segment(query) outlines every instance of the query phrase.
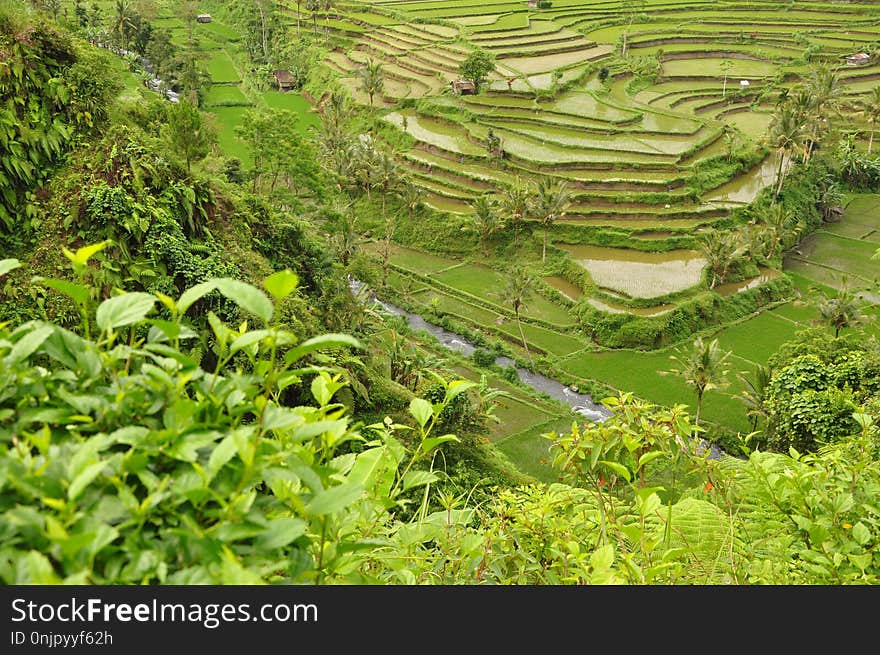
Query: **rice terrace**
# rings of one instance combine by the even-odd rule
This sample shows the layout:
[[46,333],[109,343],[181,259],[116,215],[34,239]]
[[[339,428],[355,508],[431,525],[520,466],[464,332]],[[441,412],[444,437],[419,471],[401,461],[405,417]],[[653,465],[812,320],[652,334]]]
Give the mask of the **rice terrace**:
[[[540,291],[521,316],[528,346],[547,372],[582,389],[629,390],[658,403],[688,396],[683,382],[656,374],[667,367],[672,344],[702,329],[733,349],[738,368],[748,373],[760,359],[816,317],[814,289],[840,288],[848,273],[849,284],[874,289],[880,264],[870,261],[871,247],[847,228],[856,217],[858,198],[835,201],[851,208],[834,230],[848,235],[809,237],[815,245],[783,259],[766,215],[796,153],[777,118],[782,102],[829,70],[834,79],[822,106],[814,108],[815,120],[827,122],[830,111],[854,133],[854,148],[866,148],[870,127],[858,104],[880,80],[880,60],[851,66],[850,54],[876,51],[880,38],[879,3],[632,1],[485,2],[454,1],[346,3],[325,21],[343,41],[325,59],[357,101],[370,105],[357,72],[367,65],[381,65],[385,82],[373,106],[392,127],[398,163],[450,230],[435,240],[400,229],[395,240],[434,251],[433,255],[399,246],[390,256],[392,295],[412,310],[445,317],[524,356],[517,330],[504,327],[512,313],[501,300],[502,280],[485,266],[499,270],[516,258],[544,260]],[[508,235],[493,235],[488,258],[466,236],[477,198],[490,197],[499,215],[512,188],[539,183],[565,186],[566,207],[547,223],[525,214],[516,248]],[[729,387],[706,398],[705,419],[744,433],[750,425],[741,402],[742,382],[735,378]],[[460,79],[460,65],[475,47],[492,54],[495,63],[477,93],[457,93],[451,83]],[[715,280],[709,258],[724,256],[735,259]],[[876,206],[861,225],[867,231],[880,222]],[[541,427],[508,437],[513,441],[533,438]],[[743,244],[719,243],[724,235],[744,238]],[[833,263],[821,259],[832,243],[836,246]],[[430,215],[420,230],[430,232]],[[540,252],[546,230],[546,256]]]

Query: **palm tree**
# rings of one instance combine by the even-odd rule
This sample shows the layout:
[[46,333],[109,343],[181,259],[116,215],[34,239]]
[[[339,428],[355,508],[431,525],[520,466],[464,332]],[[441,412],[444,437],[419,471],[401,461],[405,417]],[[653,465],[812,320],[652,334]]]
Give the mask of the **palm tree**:
[[866,321],[867,317],[863,313],[864,302],[855,294],[850,289],[846,278],[844,278],[841,287],[834,296],[822,298],[817,305],[819,313],[818,323],[826,325],[834,329],[835,338],[839,337],[840,329],[853,327]]
[[774,203],[777,199],[782,187],[787,161],[797,152],[803,150],[805,137],[805,129],[802,116],[791,106],[787,104],[781,106],[771,121],[769,128],[769,142],[776,149],[779,160],[776,176],[776,182],[774,196]]
[[483,255],[488,258],[489,254],[488,247],[488,241],[491,236],[503,228],[503,223],[498,214],[498,202],[486,194],[477,197],[471,206],[473,210],[472,219],[475,227],[479,234]]
[[132,16],[132,10],[127,0],[116,0],[112,21],[111,32],[116,38],[119,45],[123,50],[127,50],[129,36],[134,28],[134,24]]
[[548,234],[550,228],[556,220],[564,216],[570,203],[570,196],[565,182],[553,182],[546,178],[539,181],[536,195],[530,204],[529,211],[530,215],[540,223],[544,229],[542,253],[542,263],[546,263],[546,250]]
[[425,198],[425,192],[422,187],[414,183],[409,179],[405,179],[401,184],[399,194],[403,204],[407,211],[408,219],[412,220],[415,214],[423,207]]
[[793,212],[785,208],[782,204],[777,203],[769,206],[764,206],[756,212],[756,222],[765,229],[767,250],[764,254],[770,260],[784,244],[795,241],[803,226],[801,221],[797,220]]
[[528,270],[521,266],[517,266],[510,270],[507,282],[503,292],[503,296],[506,302],[513,308],[523,346],[531,364],[534,365],[522,328],[520,316],[520,312],[532,295],[535,283],[535,278]]
[[709,287],[711,289],[724,280],[737,258],[744,254],[745,249],[739,234],[732,232],[711,231],[700,241],[700,248],[707,261],[707,265],[712,275]]
[[870,126],[870,133],[867,151],[871,155],[875,131],[878,123],[880,123],[880,85],[872,88],[867,97],[861,101],[861,111]]
[[503,209],[513,229],[514,241],[514,254],[518,249],[518,234],[520,225],[529,208],[530,193],[528,188],[518,176],[513,185],[507,188],[501,200]]
[[392,213],[390,217],[387,213],[387,199],[389,195],[397,190],[401,184],[402,176],[400,168],[392,155],[387,152],[382,152],[375,161],[372,170],[372,178],[376,186],[381,190],[382,206],[382,213],[385,229],[383,251],[383,268],[382,287],[386,286],[387,282],[390,253],[390,243],[396,228],[396,218]]
[[747,406],[747,415],[752,421],[752,430],[756,430],[759,418],[767,418],[767,411],[764,405],[764,401],[772,376],[772,369],[761,364],[757,364],[751,377],[739,372],[738,377],[745,389],[737,396]]
[[384,85],[384,69],[381,62],[377,62],[371,59],[365,66],[359,69],[358,74],[361,80],[361,87],[364,92],[368,94],[371,108],[373,107],[374,95],[382,92]]
[[826,64],[822,64],[813,68],[810,72],[807,82],[807,88],[813,99],[812,108],[809,117],[812,123],[812,129],[804,155],[806,160],[811,154],[815,145],[823,131],[827,130],[829,117],[839,109],[841,101],[839,75]]
[[702,403],[705,392],[710,390],[723,388],[727,383],[726,377],[729,372],[727,361],[732,353],[728,351],[722,351],[717,338],[709,342],[705,342],[702,337],[697,337],[690,352],[669,356],[678,364],[676,368],[661,373],[679,375],[688,386],[694,387],[697,395],[697,404],[694,424],[699,425],[702,412]]

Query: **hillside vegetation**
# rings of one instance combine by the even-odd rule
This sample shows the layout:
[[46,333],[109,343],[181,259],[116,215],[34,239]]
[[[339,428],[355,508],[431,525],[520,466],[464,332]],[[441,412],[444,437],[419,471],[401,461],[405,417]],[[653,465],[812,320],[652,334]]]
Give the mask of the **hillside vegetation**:
[[[850,80],[827,61],[850,49],[835,34],[869,45],[878,39],[871,3],[786,11],[771,2],[753,34],[709,4],[608,3],[592,8],[557,1],[536,11],[512,4],[450,3],[252,3],[0,2],[0,579],[5,584],[877,584],[880,567],[880,350],[875,322],[880,177],[867,79]],[[544,374],[604,402],[611,418],[593,420],[529,386],[521,371]],[[476,344],[472,356],[452,352],[375,300],[371,290]],[[474,45],[495,55],[475,95],[456,96],[433,66],[458,78]],[[773,134],[789,123],[791,139],[766,141],[749,120],[726,130],[720,108],[767,111]],[[815,104],[824,75],[834,73],[850,105]],[[738,201],[719,189],[756,171],[765,176],[752,196]],[[295,88],[278,92],[273,70],[290,70]],[[756,82],[726,103],[732,77]],[[688,31],[676,27],[689,11],[701,16]],[[705,86],[695,97],[684,92],[691,77]],[[654,55],[662,70],[635,70]],[[831,127],[805,122],[817,110]],[[711,42],[726,54],[702,57]]]

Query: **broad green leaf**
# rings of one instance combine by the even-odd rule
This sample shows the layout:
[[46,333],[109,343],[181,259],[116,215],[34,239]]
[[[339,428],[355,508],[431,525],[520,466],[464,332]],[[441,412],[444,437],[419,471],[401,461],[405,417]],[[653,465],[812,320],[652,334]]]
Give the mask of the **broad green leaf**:
[[864,546],[870,541],[871,537],[870,531],[868,529],[860,520],[852,527],[852,536],[859,545]]
[[433,406],[427,400],[420,398],[412,398],[409,408],[410,414],[414,417],[420,427],[424,428],[433,414]]
[[450,401],[467,390],[478,386],[476,383],[464,380],[455,380],[450,382],[446,392],[446,400]]
[[180,313],[183,314],[188,310],[190,306],[207,294],[216,289],[216,283],[213,279],[208,281],[198,284],[184,291],[177,302],[177,306]]
[[619,463],[611,461],[605,460],[600,460],[599,464],[600,463],[608,467],[618,475],[626,480],[627,482],[631,482],[631,475],[628,469],[624,466]]
[[250,284],[230,278],[220,278],[213,281],[217,288],[224,296],[233,301],[243,309],[257,316],[267,323],[271,321],[274,309],[271,301],[262,291]]
[[85,265],[92,256],[112,243],[109,239],[104,241],[80,248],[74,253],[65,247],[61,248],[64,254],[72,263],[79,265]]
[[289,364],[315,351],[322,349],[337,349],[345,347],[362,348],[362,344],[355,338],[348,335],[331,333],[311,338],[305,341],[297,347],[290,350],[285,356],[285,362]]
[[285,546],[305,533],[307,526],[306,522],[297,518],[280,518],[270,521],[265,531],[256,541],[255,545],[265,549],[275,549]]
[[80,494],[101,472],[107,465],[107,461],[101,461],[88,466],[78,474],[71,482],[67,494],[69,500],[75,500]]
[[429,437],[424,439],[420,444],[419,449],[424,453],[430,452],[440,445],[447,442],[454,441],[456,442],[461,441],[455,435],[449,434],[438,437]]
[[347,482],[342,484],[326,489],[316,494],[307,505],[306,509],[309,514],[316,515],[324,515],[338,512],[348,506],[360,497],[363,491],[363,487],[359,484],[351,482]]
[[262,424],[263,430],[284,429],[300,425],[305,422],[305,417],[301,414],[296,412],[290,408],[273,405],[268,405],[263,409]]
[[270,275],[263,280],[263,285],[270,294],[278,301],[283,299],[292,293],[297,288],[299,281],[298,275],[288,269],[284,269]]
[[660,451],[654,451],[643,454],[639,459],[637,467],[639,469],[643,467],[652,461],[656,459],[664,456],[664,453]]
[[372,485],[379,473],[388,463],[386,446],[371,448],[358,454],[355,463],[347,477],[348,481],[368,487],[372,487]]
[[208,462],[208,475],[209,479],[213,479],[216,475],[236,453],[236,447],[234,439],[231,435],[227,435],[223,440],[219,442],[212,452]]
[[237,352],[263,340],[270,334],[269,330],[261,329],[263,330],[252,330],[236,338],[230,346],[230,354]]
[[40,277],[33,277],[32,281],[56,290],[66,295],[72,299],[78,304],[83,305],[88,301],[89,295],[89,291],[86,286],[69,282],[64,280],[53,279]]
[[100,304],[96,313],[96,322],[99,328],[104,331],[134,323],[144,318],[154,307],[156,299],[151,293],[133,292],[109,298]]
[[29,332],[15,343],[6,359],[11,363],[22,361],[35,352],[49,336],[53,333],[54,329],[52,326],[43,326]]
[[0,260],[0,276],[4,275],[10,271],[21,266],[20,260],[13,258],[6,259]]
[[403,490],[405,491],[412,488],[426,485],[436,481],[440,478],[435,474],[427,471],[411,470],[404,476],[403,483]]
[[591,556],[590,561],[592,567],[596,569],[603,570],[611,568],[614,560],[614,550],[612,545],[606,544],[595,549]]

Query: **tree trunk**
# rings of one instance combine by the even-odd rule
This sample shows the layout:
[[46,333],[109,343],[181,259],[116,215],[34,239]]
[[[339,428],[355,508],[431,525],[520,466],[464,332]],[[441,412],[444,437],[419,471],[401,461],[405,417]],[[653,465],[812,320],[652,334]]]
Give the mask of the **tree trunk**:
[[785,158],[785,152],[781,150],[780,154],[780,158],[779,165],[777,169],[777,182],[775,191],[774,196],[774,202],[776,201],[781,190],[782,185],[783,181],[783,173]]
[[869,155],[871,154],[872,150],[872,145],[873,143],[875,130],[872,128],[870,132],[868,147],[867,151]]
[[542,265],[546,260],[546,250],[547,240],[549,228],[545,227],[544,232],[543,238],[542,253]]
[[518,305],[515,309],[515,314],[519,331],[520,333],[523,345],[530,362],[533,368],[534,364],[522,329],[519,313]]
[[701,414],[703,395],[703,390],[697,389],[697,405],[695,418],[694,425],[699,425]]

